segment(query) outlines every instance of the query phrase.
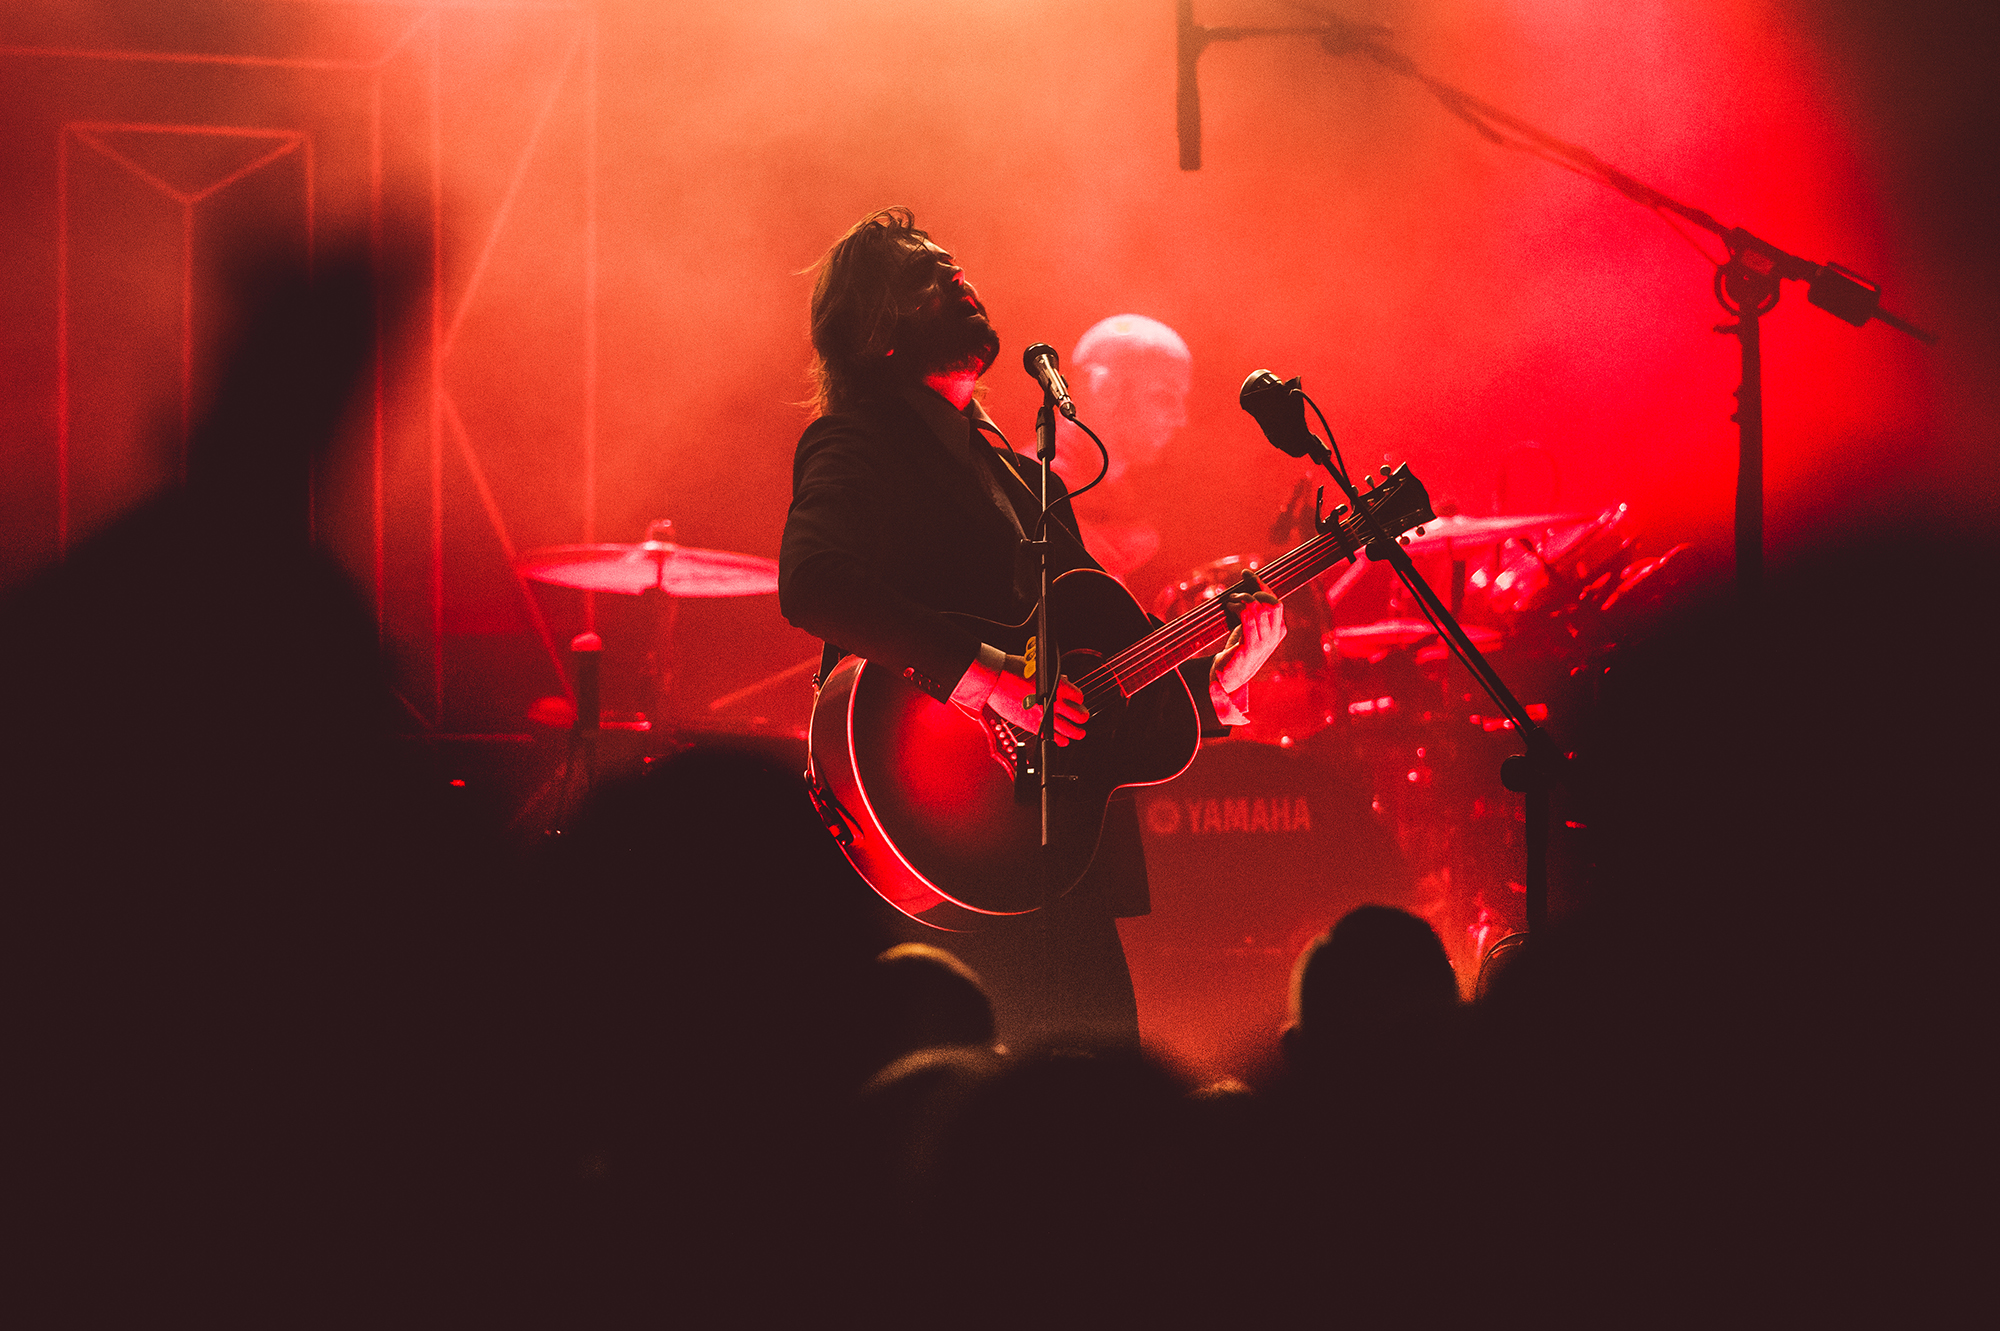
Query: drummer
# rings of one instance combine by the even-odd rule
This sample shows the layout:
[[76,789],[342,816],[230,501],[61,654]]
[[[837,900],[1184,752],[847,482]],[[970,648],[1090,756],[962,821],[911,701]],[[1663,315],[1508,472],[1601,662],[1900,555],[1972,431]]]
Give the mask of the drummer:
[[[1192,356],[1184,339],[1168,325],[1141,314],[1118,314],[1095,323],[1079,338],[1064,367],[1080,417],[1105,439],[1111,464],[1104,484],[1077,507],[1085,543],[1101,564],[1145,602],[1154,586],[1135,584],[1133,579],[1161,550],[1158,516],[1139,494],[1146,478],[1157,471],[1169,445],[1187,422],[1186,405],[1192,378]],[[1066,421],[1059,423],[1057,469],[1073,490],[1095,478],[1102,462],[1095,447],[1082,432]]]

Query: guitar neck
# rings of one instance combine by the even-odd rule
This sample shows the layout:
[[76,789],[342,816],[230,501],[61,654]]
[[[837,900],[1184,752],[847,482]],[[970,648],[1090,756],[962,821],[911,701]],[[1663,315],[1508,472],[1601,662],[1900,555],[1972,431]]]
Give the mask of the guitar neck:
[[[1202,653],[1215,649],[1230,632],[1220,596],[1206,601],[1153,631],[1078,681],[1087,696],[1093,688],[1113,682],[1129,697]],[[1283,599],[1338,562],[1358,552],[1366,543],[1366,537],[1354,530],[1361,522],[1352,514],[1339,525],[1311,539],[1256,571],[1265,588]]]

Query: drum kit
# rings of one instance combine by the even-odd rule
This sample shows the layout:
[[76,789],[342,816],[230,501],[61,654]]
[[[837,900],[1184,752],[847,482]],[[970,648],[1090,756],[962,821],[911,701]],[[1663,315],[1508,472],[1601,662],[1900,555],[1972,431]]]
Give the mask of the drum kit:
[[[568,664],[572,698],[543,698],[530,709],[530,718],[546,730],[568,729],[568,749],[555,771],[523,804],[513,821],[514,830],[559,834],[601,775],[635,770],[700,739],[725,734],[735,742],[779,749],[787,759],[803,760],[803,735],[759,725],[686,724],[687,709],[677,706],[671,665],[681,602],[762,595],[778,590],[778,563],[765,557],[679,544],[670,519],[652,521],[642,542],[553,545],[528,551],[515,558],[517,575],[546,586],[619,598],[617,607],[600,604],[594,617],[605,633],[584,632],[571,639]],[[819,659],[815,657],[709,704],[711,712],[776,683],[803,675]]]
[[[684,546],[674,541],[672,520],[660,519],[650,524],[643,542],[563,544],[529,551],[516,558],[515,569],[522,577],[551,586],[634,598],[638,609],[631,634],[644,650],[639,695],[643,710],[628,715],[604,712],[595,718],[581,712],[571,714],[585,731],[601,727],[651,730],[651,714],[664,707],[671,681],[669,662],[680,600],[730,598],[773,593],[778,588],[778,565],[772,559],[733,552]],[[584,634],[571,641],[579,708],[597,694],[594,653],[601,649],[594,634]]]
[[778,566],[772,559],[724,551],[681,546],[672,541],[672,520],[662,519],[650,524],[645,541],[632,544],[606,543],[561,545],[530,551],[517,558],[516,569],[525,577],[552,585],[587,591],[640,596],[655,595],[672,598],[708,598],[746,596],[776,592],[778,585]]
[[[1237,911],[1205,944],[1180,928],[1168,946],[1179,969],[1189,949],[1290,960],[1300,943],[1360,898],[1402,904],[1432,920],[1463,976],[1475,973],[1483,949],[1523,923],[1520,797],[1501,788],[1498,764],[1519,747],[1469,676],[1384,564],[1361,561],[1333,569],[1287,602],[1288,635],[1252,687],[1251,720],[1227,741],[1232,757],[1199,762],[1174,783],[1138,792],[1160,925],[1222,917],[1193,899],[1225,882],[1290,884]],[[1634,515],[1622,503],[1597,513],[1440,517],[1406,546],[1477,645],[1528,704],[1530,716],[1560,732],[1588,697],[1607,652],[1659,611],[1683,579],[1686,545],[1644,550]],[[643,696],[656,713],[666,701],[676,606],[683,599],[740,597],[776,592],[778,565],[768,558],[680,545],[663,519],[639,542],[558,545],[530,551],[516,561],[520,575],[551,586],[635,598],[644,650]],[[1321,827],[1363,816],[1382,834],[1359,882],[1343,880],[1340,857],[1299,856],[1300,828],[1254,814],[1294,789],[1312,789]],[[1204,565],[1160,591],[1152,610],[1167,620],[1231,589],[1262,557],[1236,554]],[[1189,803],[1220,811],[1222,835],[1195,835]],[[815,657],[717,701],[726,703],[811,670]],[[645,713],[606,715],[605,728],[653,729]],[[1136,972],[1148,965],[1144,940],[1127,936]],[[1313,872],[1341,885],[1315,895],[1308,881]],[[594,662],[573,651],[580,678]],[[1238,803],[1246,813],[1239,829],[1228,817]],[[648,747],[674,740],[656,732]]]
[[[1334,569],[1286,602],[1288,637],[1252,686],[1250,719],[1224,746],[1259,745],[1233,762],[1245,770],[1243,795],[1263,785],[1248,768],[1291,774],[1303,759],[1325,773],[1330,791],[1367,811],[1399,850],[1403,864],[1389,877],[1371,863],[1365,898],[1411,908],[1435,925],[1462,976],[1473,976],[1485,947],[1524,924],[1522,797],[1502,788],[1498,767],[1520,744],[1386,564],[1360,561]],[[1645,550],[1635,517],[1622,503],[1599,512],[1441,517],[1406,544],[1420,570],[1537,720],[1560,736],[1590,697],[1611,647],[1648,623],[1686,573],[1685,546]],[[1295,957],[1297,935],[1329,926],[1353,892],[1339,858],[1323,866],[1326,909],[1307,914],[1273,909],[1256,928],[1239,921],[1214,946],[1232,953],[1268,945]],[[1151,609],[1166,619],[1227,591],[1262,559],[1240,554],[1205,565],[1162,590]],[[1201,840],[1214,862],[1188,868],[1191,876],[1214,882],[1258,880],[1266,839],[1253,836]],[[1149,859],[1178,866],[1198,843],[1162,833],[1146,820]],[[1185,777],[1157,791],[1171,799],[1178,784],[1202,780],[1199,761]]]

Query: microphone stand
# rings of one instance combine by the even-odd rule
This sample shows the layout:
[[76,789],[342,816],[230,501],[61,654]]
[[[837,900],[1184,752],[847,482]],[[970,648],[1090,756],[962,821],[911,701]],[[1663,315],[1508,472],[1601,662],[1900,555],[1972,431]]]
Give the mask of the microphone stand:
[[1337,466],[1328,447],[1306,431],[1307,455],[1331,476],[1372,536],[1365,552],[1371,560],[1386,560],[1438,629],[1454,655],[1474,677],[1522,739],[1528,752],[1505,759],[1500,770],[1503,786],[1526,797],[1526,911],[1530,934],[1546,925],[1548,898],[1548,859],[1552,788],[1565,772],[1568,759],[1529,714],[1416,567],[1397,537],[1382,527],[1344,470]]
[[[1041,708],[1034,760],[1039,789],[1041,844],[1046,853],[1051,843],[1052,762],[1055,750],[1055,705],[1062,658],[1054,640],[1050,617],[1050,542],[1047,529],[1050,501],[1052,465],[1056,454],[1057,399],[1045,382],[1035,423],[1036,451],[1040,466],[1039,493],[1041,515],[1036,537],[1022,541],[1023,549],[1033,551],[1038,563],[1039,587],[1031,665],[1036,690],[1024,701]],[[1047,906],[1056,898],[1047,855],[1043,860],[1042,905]]]
[[[1606,162],[1587,149],[1565,142],[1424,72],[1406,55],[1379,40],[1389,31],[1379,25],[1355,23],[1308,4],[1294,5],[1317,13],[1326,21],[1312,28],[1205,28],[1192,22],[1192,0],[1182,0],[1177,17],[1182,64],[1183,106],[1197,107],[1193,63],[1208,42],[1252,37],[1294,35],[1316,37],[1328,55],[1363,54],[1393,73],[1424,85],[1443,106],[1496,145],[1519,148],[1596,180],[1672,222],[1669,212],[1719,237],[1730,257],[1718,265],[1713,285],[1717,299],[1737,322],[1716,326],[1716,331],[1740,339],[1742,372],[1733,419],[1739,426],[1739,466],[1735,500],[1735,549],[1737,590],[1748,601],[1761,589],[1763,508],[1763,409],[1760,318],[1776,306],[1781,279],[1808,282],[1808,300],[1858,328],[1874,318],[1929,345],[1937,336],[1879,307],[1880,288],[1839,263],[1817,264],[1788,252],[1740,227],[1728,227],[1705,211],[1669,197]],[[1200,166],[1198,141],[1191,155],[1183,148],[1182,169]],[[1183,141],[1190,112],[1183,111]]]

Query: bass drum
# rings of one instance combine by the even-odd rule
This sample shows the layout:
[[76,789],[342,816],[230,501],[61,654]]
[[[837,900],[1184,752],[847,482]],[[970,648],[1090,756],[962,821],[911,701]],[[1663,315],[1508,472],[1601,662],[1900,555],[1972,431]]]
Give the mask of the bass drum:
[[1137,993],[1142,1036],[1204,1078],[1252,1075],[1274,1057],[1288,1010],[1291,969],[1304,946],[1357,905],[1376,903],[1411,908],[1412,880],[1393,836],[1372,811],[1369,785],[1360,773],[1343,773],[1276,745],[1248,743],[1239,738],[1207,742],[1188,771],[1173,781],[1135,791],[1151,890],[1151,914],[1118,921]]
[[[1234,738],[1291,747],[1334,725],[1344,709],[1338,679],[1327,660],[1330,625],[1318,594],[1303,590],[1285,602],[1287,635],[1251,684],[1250,723],[1233,731]],[[1228,556],[1193,570],[1185,580],[1161,589],[1151,609],[1161,620],[1171,620],[1232,589],[1246,572],[1258,569],[1262,563],[1256,556]]]

